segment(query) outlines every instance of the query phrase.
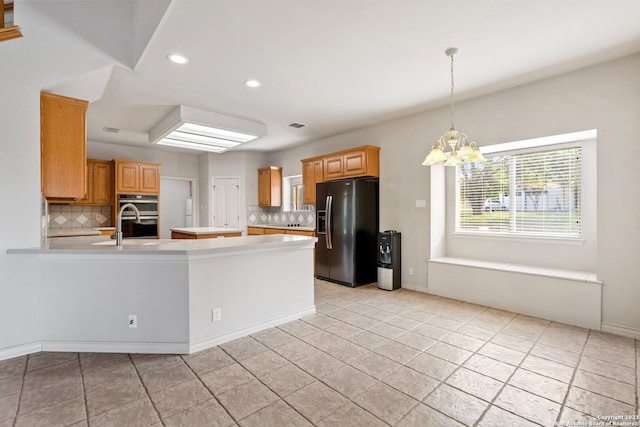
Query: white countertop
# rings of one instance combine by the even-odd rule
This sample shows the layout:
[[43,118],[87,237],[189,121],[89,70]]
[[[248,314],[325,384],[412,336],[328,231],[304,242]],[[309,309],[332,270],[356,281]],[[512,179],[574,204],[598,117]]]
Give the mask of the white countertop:
[[172,228],[169,230],[189,234],[199,235],[204,234],[212,234],[235,233],[242,233],[243,231],[242,229],[238,229],[221,227],[188,227],[186,228]]
[[298,226],[292,227],[278,225],[260,224],[253,224],[248,227],[265,228],[279,229],[292,230],[311,231],[315,231],[315,228],[313,227]]
[[63,237],[80,236],[85,236],[100,235],[100,230],[94,228],[90,229],[67,229],[49,230],[46,237],[53,238]]
[[224,255],[234,253],[251,252],[284,248],[288,246],[309,245],[314,246],[317,239],[313,237],[293,235],[273,234],[272,235],[244,236],[231,238],[201,239],[124,239],[123,248],[117,248],[114,240],[107,236],[88,236],[51,239],[47,241],[47,247],[41,248],[8,249],[6,253],[15,254],[79,254],[84,255],[107,254],[167,255]]

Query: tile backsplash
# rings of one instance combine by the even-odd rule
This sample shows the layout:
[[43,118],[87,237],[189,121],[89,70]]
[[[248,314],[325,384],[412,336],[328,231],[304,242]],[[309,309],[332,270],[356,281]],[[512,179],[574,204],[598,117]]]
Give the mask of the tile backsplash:
[[49,214],[49,220],[48,227],[50,230],[69,229],[88,229],[96,227],[107,227],[113,225],[112,218],[111,206],[88,206],[66,205],[52,204],[48,206]]
[[309,206],[309,210],[304,210],[283,212],[280,207],[270,207],[248,206],[247,211],[247,226],[258,225],[266,225],[285,226],[288,224],[298,224],[303,227],[311,227],[315,228],[315,206]]

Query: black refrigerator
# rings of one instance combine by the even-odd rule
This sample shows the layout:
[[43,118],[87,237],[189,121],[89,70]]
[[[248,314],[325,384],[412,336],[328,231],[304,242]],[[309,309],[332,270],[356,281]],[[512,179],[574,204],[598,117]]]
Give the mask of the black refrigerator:
[[379,201],[378,196],[378,178],[361,178],[338,180],[316,184],[316,235],[318,239],[316,246],[316,277],[352,287],[377,282],[377,242]]

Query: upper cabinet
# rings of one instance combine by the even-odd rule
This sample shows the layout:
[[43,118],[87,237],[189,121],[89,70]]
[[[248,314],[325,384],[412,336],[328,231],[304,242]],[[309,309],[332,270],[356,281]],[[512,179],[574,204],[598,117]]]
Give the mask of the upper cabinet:
[[366,145],[364,146],[307,159],[302,160],[302,179],[304,190],[303,204],[316,204],[316,194],[315,196],[316,183],[337,179],[363,177],[379,177],[379,147]]
[[160,188],[160,179],[159,164],[116,159],[114,159],[115,171],[115,183],[116,193],[121,194],[159,194]]
[[83,205],[111,205],[113,201],[112,161],[87,159],[86,175],[87,177],[87,192],[85,198],[75,203]]
[[323,174],[324,163],[322,159],[302,160],[302,182],[304,190],[303,193],[303,204],[312,205],[316,203],[316,183],[324,181],[324,172]]
[[258,168],[258,202],[259,206],[282,206],[282,167],[273,167]]
[[86,112],[88,105],[87,101],[75,99],[47,93],[41,93],[41,190],[44,197],[50,200],[72,201],[84,198],[86,193]]

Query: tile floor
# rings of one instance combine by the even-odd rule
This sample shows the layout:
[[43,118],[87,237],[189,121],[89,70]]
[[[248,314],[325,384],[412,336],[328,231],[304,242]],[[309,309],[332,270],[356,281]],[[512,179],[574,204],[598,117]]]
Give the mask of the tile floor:
[[267,330],[189,356],[79,353],[40,353],[0,362],[0,427],[69,425],[80,426],[348,426],[553,426],[572,421],[595,421],[597,416],[632,416],[638,413],[639,341],[481,306],[405,290],[389,292],[368,286],[352,289],[321,281],[316,282],[317,315]]

